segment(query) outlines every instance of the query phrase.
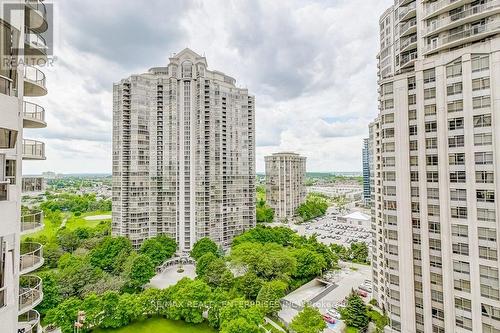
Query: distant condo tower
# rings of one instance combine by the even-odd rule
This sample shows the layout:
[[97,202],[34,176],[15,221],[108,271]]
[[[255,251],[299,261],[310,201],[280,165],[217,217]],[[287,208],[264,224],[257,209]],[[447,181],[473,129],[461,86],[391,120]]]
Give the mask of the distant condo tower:
[[208,71],[206,59],[189,49],[185,49],[172,57],[168,66],[151,68],[147,73],[131,76],[114,85],[113,98],[113,210],[112,234],[128,237],[136,248],[145,240],[159,234],[169,235],[177,241],[180,251],[189,251],[197,240],[206,236],[225,248],[230,245],[234,237],[255,225],[255,115],[254,97],[248,94],[248,90],[236,87],[235,79],[217,71]]
[[282,220],[294,217],[297,207],[304,202],[306,197],[305,183],[306,165],[306,158],[295,153],[283,152],[265,157],[266,171],[266,198],[267,202],[275,211],[276,218]]

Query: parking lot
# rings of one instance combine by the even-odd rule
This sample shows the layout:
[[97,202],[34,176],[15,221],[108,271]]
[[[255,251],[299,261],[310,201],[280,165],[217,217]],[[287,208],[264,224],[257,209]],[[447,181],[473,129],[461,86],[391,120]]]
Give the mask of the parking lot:
[[365,242],[370,248],[371,242],[371,233],[370,229],[366,227],[337,222],[337,216],[340,216],[333,210],[329,210],[325,216],[310,221],[297,226],[292,226],[301,235],[311,236],[316,233],[318,236],[318,240],[326,244],[330,244],[334,243],[346,246],[350,246],[351,243],[356,242]]

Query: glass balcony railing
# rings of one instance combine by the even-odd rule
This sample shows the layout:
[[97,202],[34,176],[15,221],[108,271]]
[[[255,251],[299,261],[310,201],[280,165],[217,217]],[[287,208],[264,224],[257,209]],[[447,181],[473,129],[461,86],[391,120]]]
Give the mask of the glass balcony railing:
[[26,213],[21,216],[21,233],[23,234],[27,234],[31,232],[34,232],[44,227],[43,220],[43,211],[38,211],[36,212],[30,212]]
[[45,144],[42,142],[34,140],[24,139],[23,140],[23,159],[30,160],[44,160],[45,158]]
[[30,66],[24,66],[24,84],[25,96],[33,97],[38,96],[43,96],[47,94],[46,82],[46,78],[44,73],[38,69],[34,67]]
[[454,14],[442,19],[434,21],[425,29],[425,34],[430,34],[442,29],[444,29],[448,26],[453,24],[457,25],[457,23],[465,23],[465,21],[470,18],[471,20],[480,15],[492,10],[496,9],[500,9],[500,0],[493,0],[495,1],[490,1],[484,4],[474,6],[464,11]]
[[404,67],[405,66],[411,62],[417,59],[417,52],[412,52],[414,53],[407,54],[401,57],[400,66],[400,67]]
[[47,10],[45,4],[40,0],[26,0],[25,3],[26,8],[25,15],[25,23],[28,28],[33,31],[40,33],[46,31],[48,27],[47,18]]
[[25,122],[24,127],[27,128],[37,128],[45,126],[45,109],[42,107],[34,103],[23,101],[23,114]]
[[500,22],[493,22],[491,23],[474,26],[469,29],[458,32],[444,37],[440,39],[434,41],[425,48],[425,53],[431,52],[435,52],[448,47],[452,47],[464,43],[470,42],[471,40],[483,38],[486,35],[490,33],[497,33],[500,29]]
[[40,34],[32,33],[28,31],[25,34],[25,55],[47,55],[47,44],[45,40]]
[[20,274],[25,274],[35,270],[42,266],[44,262],[43,255],[43,246],[39,243],[29,242],[27,243],[22,243],[20,249]]
[[429,4],[426,8],[424,12],[425,12],[425,16],[428,16],[437,12],[439,13],[443,10],[448,6],[455,3],[459,4],[457,3],[464,0],[440,0]]
[[32,309],[36,306],[41,302],[43,297],[42,286],[42,280],[38,276],[30,275],[25,275],[20,277],[19,282],[19,305],[18,309],[20,314]]
[[18,332],[27,333],[41,333],[42,331],[40,328],[40,314],[35,310],[31,310],[18,316]]

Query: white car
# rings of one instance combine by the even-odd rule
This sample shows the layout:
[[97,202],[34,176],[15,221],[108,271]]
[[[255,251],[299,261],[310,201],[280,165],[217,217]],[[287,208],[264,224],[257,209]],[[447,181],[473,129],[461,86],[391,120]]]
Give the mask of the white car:
[[327,312],[327,314],[335,319],[340,319],[341,317],[340,315],[336,310],[332,309],[328,309]]

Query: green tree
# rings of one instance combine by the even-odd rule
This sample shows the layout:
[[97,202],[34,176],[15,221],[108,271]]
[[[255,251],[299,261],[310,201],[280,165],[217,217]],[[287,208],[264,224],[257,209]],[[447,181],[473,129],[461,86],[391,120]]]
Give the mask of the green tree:
[[232,287],[233,283],[234,277],[230,270],[227,267],[224,259],[218,258],[208,264],[203,278],[206,283],[212,287],[215,288],[219,287],[228,290]]
[[103,272],[98,268],[93,267],[90,263],[87,257],[77,257],[70,254],[63,255],[59,261],[57,276],[57,279],[61,295],[65,297],[76,296],[80,296],[83,290],[86,285],[95,283],[103,277]]
[[216,255],[210,252],[204,255],[197,260],[196,271],[197,277],[201,277],[205,276],[208,267],[213,261],[217,260],[217,259]]
[[238,293],[242,294],[249,300],[256,300],[258,294],[264,282],[264,280],[260,278],[253,272],[248,272],[242,276],[235,278],[235,287]]
[[146,255],[151,259],[155,266],[159,266],[164,262],[172,257],[175,252],[177,248],[176,242],[171,238],[165,235],[159,235],[144,241],[140,248],[139,253]]
[[266,243],[276,243],[285,246],[290,245],[297,236],[295,235],[294,231],[289,228],[283,227],[274,227],[276,228],[261,225],[257,225],[257,227],[253,228],[238,236],[234,238],[233,243],[233,247],[234,247],[242,243],[249,242],[265,244]]
[[322,317],[321,313],[315,308],[311,307],[310,305],[306,305],[303,309],[292,321],[290,325],[290,329],[297,333],[319,333],[328,327]]
[[62,300],[58,283],[57,284],[57,279],[54,273],[50,271],[41,272],[37,275],[42,279],[43,285],[43,293],[44,293],[42,302],[37,308],[40,314],[44,315],[51,309],[57,307]]
[[105,271],[112,273],[120,272],[124,262],[132,251],[131,241],[124,237],[105,237],[101,244],[100,244],[89,253],[90,261],[93,266],[100,268]]
[[266,222],[268,223],[273,221],[275,213],[273,209],[268,205],[267,205],[265,199],[261,199],[257,201],[256,210],[256,221],[259,222]]
[[368,247],[366,243],[362,242],[353,242],[355,243],[351,243],[350,250],[350,255],[352,259],[352,261],[360,263],[367,263],[369,254]]
[[65,228],[64,228],[57,230],[57,236],[56,234],[58,244],[59,244],[62,249],[67,252],[73,252],[79,246],[80,240],[76,234],[75,232]]
[[200,280],[191,280],[187,278],[184,278],[177,283],[171,291],[172,293],[172,304],[167,311],[168,317],[174,320],[183,320],[189,323],[200,323],[204,321],[203,314],[208,308],[208,303],[211,298],[211,289],[206,283]]
[[284,297],[288,286],[284,281],[274,280],[266,283],[265,282],[259,293],[256,300],[265,315],[276,315],[281,308],[280,299]]
[[344,261],[346,261],[350,260],[350,256],[349,252],[351,252],[345,247],[343,245],[332,243],[330,246],[330,247],[334,253],[336,253],[338,257],[339,258]]
[[44,265],[44,267],[52,268],[56,268],[58,264],[60,257],[64,254],[64,250],[54,243],[47,243],[43,248],[43,256],[45,260]]
[[348,297],[346,307],[341,310],[341,315],[347,326],[351,326],[357,328],[363,328],[367,326],[369,322],[369,318],[367,314],[367,309],[363,301],[360,296],[353,291]]
[[263,315],[258,306],[252,305],[247,300],[240,298],[229,301],[220,311],[220,324],[221,332],[238,332],[234,329],[239,328],[241,332],[258,332],[259,326],[263,321]]
[[190,253],[191,257],[197,260],[207,253],[212,253],[215,255],[219,254],[218,253],[218,247],[215,242],[214,242],[210,239],[206,237],[202,238],[195,243]]
[[155,266],[149,256],[143,254],[139,255],[135,253],[132,253],[127,260],[125,264],[124,271],[124,275],[128,281],[126,286],[132,291],[137,291],[142,289],[144,285],[148,283],[155,274]]
[[293,276],[300,278],[312,278],[316,276],[321,275],[323,271],[327,269],[327,264],[324,258],[320,255],[308,249],[302,248],[294,251],[293,254],[296,259],[297,263],[297,269]]
[[60,328],[63,333],[73,333],[74,325],[75,320],[79,310],[81,310],[82,301],[75,297],[70,297],[62,302],[55,308],[48,310],[44,321],[49,324]]
[[228,322],[220,331],[222,333],[259,333],[261,332],[259,326],[251,322],[244,318],[237,318]]

